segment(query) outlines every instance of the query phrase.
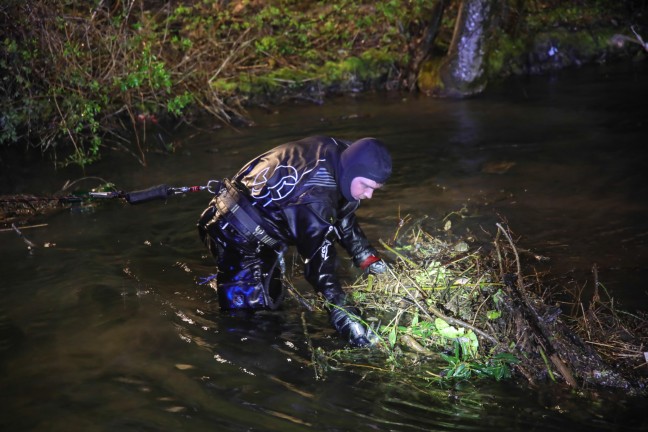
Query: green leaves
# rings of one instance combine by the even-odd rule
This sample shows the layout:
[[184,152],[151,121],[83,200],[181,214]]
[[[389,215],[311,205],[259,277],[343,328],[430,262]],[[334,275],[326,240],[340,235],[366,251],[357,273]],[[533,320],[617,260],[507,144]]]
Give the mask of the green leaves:
[[133,66],[133,70],[127,74],[125,78],[115,77],[115,83],[119,86],[120,90],[125,92],[131,89],[147,86],[154,90],[162,89],[169,93],[172,86],[172,82],[170,74],[167,70],[164,62],[157,59],[155,55],[151,53],[150,47],[145,46],[141,56],[137,60]]
[[440,336],[447,340],[451,340],[458,344],[464,357],[476,357],[479,344],[477,337],[472,330],[466,330],[463,328],[458,328],[451,326],[441,318],[437,318],[434,323]]
[[183,111],[189,104],[193,102],[194,98],[193,94],[186,91],[181,95],[176,96],[168,101],[167,106],[167,111],[177,116],[181,116]]
[[395,325],[394,327],[392,327],[388,335],[388,341],[391,347],[393,348],[396,344],[397,338],[397,333]]
[[509,353],[499,353],[485,360],[471,359],[467,359],[459,340],[454,343],[454,351],[453,355],[441,353],[441,357],[448,362],[448,366],[441,372],[444,379],[457,380],[466,380],[473,377],[484,378],[491,378],[498,381],[512,376],[510,366],[520,362],[515,356]]
[[490,320],[495,320],[501,317],[502,313],[496,310],[490,310],[488,311],[487,312],[487,318]]

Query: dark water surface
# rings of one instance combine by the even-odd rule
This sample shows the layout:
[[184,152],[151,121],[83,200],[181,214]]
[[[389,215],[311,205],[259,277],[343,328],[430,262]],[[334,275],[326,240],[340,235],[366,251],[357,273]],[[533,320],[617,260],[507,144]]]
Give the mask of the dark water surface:
[[[23,231],[39,247],[31,252],[15,233],[0,233],[0,429],[46,431],[239,431],[365,430],[369,431],[468,430],[480,431],[647,430],[646,400],[627,399],[619,395],[603,395],[593,400],[559,392],[488,382],[445,389],[432,386],[423,392],[397,378],[334,370],[318,381],[310,365],[300,306],[289,301],[281,312],[241,316],[220,313],[199,278],[209,275],[213,267],[195,233],[195,221],[209,199],[207,192],[134,206],[110,201],[91,211],[66,211],[46,219],[47,226]],[[175,154],[148,154],[148,167],[142,170],[134,159],[120,154],[89,168],[87,175],[100,175],[126,191],[163,183],[175,186],[198,184],[232,174],[255,154],[275,144],[317,133],[351,138],[374,136],[384,139],[394,154],[394,179],[358,211],[364,228],[371,239],[390,237],[400,217],[428,215],[432,225],[465,206],[469,219],[454,219],[457,232],[495,233],[494,224],[504,217],[519,237],[519,245],[551,258],[547,267],[556,277],[567,275],[585,286],[592,281],[591,267],[597,264],[600,279],[622,306],[631,309],[648,309],[648,167],[647,136],[648,69],[644,63],[566,71],[550,76],[510,80],[471,100],[440,100],[402,95],[366,95],[329,101],[324,106],[282,106],[277,113],[253,113],[257,127],[243,130],[181,129],[164,138],[182,145]],[[82,176],[74,169],[55,171],[46,165],[39,167],[4,167],[0,193],[49,193]],[[342,347],[322,313],[302,315],[315,346]]]

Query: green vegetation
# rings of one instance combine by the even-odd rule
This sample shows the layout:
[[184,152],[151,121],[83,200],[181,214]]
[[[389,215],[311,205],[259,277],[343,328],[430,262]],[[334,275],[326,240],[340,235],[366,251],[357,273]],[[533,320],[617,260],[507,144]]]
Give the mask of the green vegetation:
[[[511,377],[511,367],[520,362],[517,357],[521,352],[514,352],[514,346],[498,340],[504,336],[494,329],[506,322],[501,309],[504,288],[490,266],[485,264],[481,253],[469,253],[469,245],[464,240],[448,241],[431,235],[419,226],[413,229],[405,226],[405,231],[397,241],[398,231],[393,241],[394,247],[382,243],[390,255],[395,256],[397,260],[388,273],[369,277],[352,287],[353,300],[363,309],[378,316],[386,322],[376,329],[381,341],[380,346],[393,368],[406,370],[428,358],[447,363],[437,371],[427,371],[426,381],[464,380],[478,378],[502,379]],[[481,329],[489,329],[491,335]]]
[[[411,86],[405,83],[414,53],[419,48],[435,2],[427,0],[350,1],[245,0],[225,2],[217,0],[92,0],[6,0],[0,8],[0,24],[4,30],[0,44],[0,146],[25,145],[39,149],[60,165],[75,164],[83,167],[99,159],[108,143],[131,153],[146,165],[146,128],[158,122],[184,120],[207,113],[224,123],[245,119],[247,104],[274,102],[299,94],[319,100],[328,93],[383,88],[398,89]],[[595,26],[616,2],[596,1],[556,8],[557,1],[534,2],[527,10],[525,3],[510,0],[500,14],[513,24],[504,26],[492,37],[503,42],[489,65],[493,76],[501,70],[510,71],[525,48],[518,35],[576,21],[580,27]],[[449,1],[434,46],[435,53],[448,48],[460,1]]]
[[424,19],[427,1],[358,2],[345,0],[336,2],[283,0],[270,2],[254,1],[231,2],[226,6],[218,0],[153,2],[138,0],[92,1],[9,0],[0,10],[0,20],[8,31],[1,42],[0,71],[2,77],[0,146],[27,143],[55,155],[64,154],[61,164],[73,163],[84,166],[97,160],[107,139],[131,152],[145,165],[146,145],[137,133],[148,122],[180,117],[206,111],[226,123],[245,115],[244,105],[252,99],[280,97],[284,94],[301,90],[316,80],[324,86],[349,81],[364,83],[384,78],[405,55],[403,49],[410,35],[402,29]]

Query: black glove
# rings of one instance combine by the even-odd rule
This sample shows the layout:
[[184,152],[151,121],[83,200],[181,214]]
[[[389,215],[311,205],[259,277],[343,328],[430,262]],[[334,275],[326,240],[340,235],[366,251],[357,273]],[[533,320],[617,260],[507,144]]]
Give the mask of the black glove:
[[368,274],[378,274],[385,273],[387,270],[387,264],[381,259],[377,259],[379,260],[375,261],[368,265],[364,271]]
[[360,269],[367,274],[376,274],[383,273],[387,271],[387,265],[382,259],[375,255],[370,255],[364,259],[359,265]]
[[374,344],[377,337],[373,331],[363,325],[359,316],[359,312],[357,308],[349,306],[338,306],[331,303],[329,312],[332,325],[344,338],[348,340],[351,345],[357,347],[366,347]]

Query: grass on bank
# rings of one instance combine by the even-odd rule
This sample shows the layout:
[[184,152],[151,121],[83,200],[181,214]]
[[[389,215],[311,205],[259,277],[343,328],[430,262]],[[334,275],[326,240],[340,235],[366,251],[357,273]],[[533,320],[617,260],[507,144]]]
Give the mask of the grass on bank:
[[188,119],[193,114],[206,112],[222,123],[245,121],[245,105],[252,99],[264,100],[270,95],[299,90],[313,82],[322,85],[345,81],[364,83],[389,73],[393,64],[402,61],[409,31],[404,29],[423,21],[427,2],[422,0],[404,2],[307,1],[277,1],[223,2],[215,0],[192,1],[96,0],[92,2],[35,0],[8,0],[0,9],[0,21],[7,34],[1,42],[0,70],[2,76],[0,145],[27,143],[48,153],[68,155],[60,162],[84,166],[97,160],[107,143],[130,152],[145,165],[147,145],[143,138],[145,128],[154,126],[165,119]]
[[[147,152],[154,143],[148,130],[185,121],[206,113],[222,124],[249,124],[244,107],[296,96],[318,101],[331,92],[355,92],[373,88],[397,90],[412,87],[406,82],[412,57],[420,45],[435,2],[426,0],[353,1],[293,0],[264,1],[174,0],[5,0],[0,8],[0,25],[4,31],[0,44],[0,146],[27,145],[53,157],[58,165],[74,164],[83,167],[99,159],[109,147],[129,152],[145,166]],[[536,2],[507,1],[500,4],[498,31],[505,33],[491,64],[510,69],[511,58],[523,55],[525,44],[516,42],[554,25],[592,29],[624,8],[614,1],[579,2],[578,7],[553,0]],[[442,54],[450,43],[459,2],[448,0],[433,52]],[[162,143],[163,151],[174,151],[173,143]]]

